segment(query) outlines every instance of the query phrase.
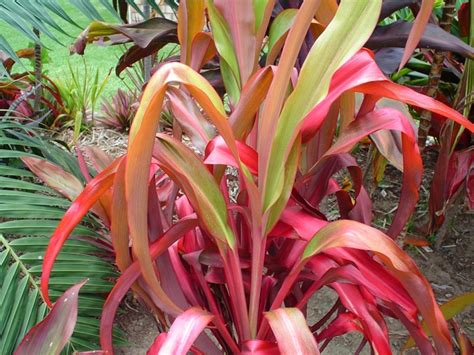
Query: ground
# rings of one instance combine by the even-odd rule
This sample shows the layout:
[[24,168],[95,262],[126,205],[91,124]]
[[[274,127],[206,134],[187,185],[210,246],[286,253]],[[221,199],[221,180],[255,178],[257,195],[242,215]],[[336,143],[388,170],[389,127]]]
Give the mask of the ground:
[[[474,232],[473,213],[461,204],[451,223],[445,238],[438,249],[409,247],[407,250],[431,284],[436,295],[437,301],[441,304],[455,296],[472,290],[472,281],[474,277],[473,242]],[[157,335],[157,325],[152,315],[138,302],[129,296],[122,306],[122,310],[117,319],[117,324],[124,330],[130,345],[117,349],[119,354],[144,354]],[[373,192],[374,225],[380,227],[387,224],[393,215],[398,202],[400,191],[401,174],[395,168],[388,166],[384,180]],[[96,145],[114,156],[120,155],[126,151],[127,136],[123,134],[100,128],[95,128],[90,132],[83,135],[78,142],[83,145]],[[433,172],[433,168],[436,157],[434,152],[427,150],[425,161],[425,176],[416,213],[411,224],[414,233],[426,220],[427,193]],[[334,293],[326,287],[316,294],[311,301],[308,312],[311,324],[319,319],[334,303]],[[353,354],[359,344],[361,337],[356,333],[337,338],[331,342],[324,353],[330,354]],[[397,323],[392,320],[389,324],[394,352],[402,348],[407,336],[407,331]],[[455,318],[470,337],[474,338],[474,312],[471,308]],[[356,154],[362,167],[367,152],[363,149]],[[61,138],[67,141],[70,137],[65,130]],[[370,354],[367,345],[361,353]]]

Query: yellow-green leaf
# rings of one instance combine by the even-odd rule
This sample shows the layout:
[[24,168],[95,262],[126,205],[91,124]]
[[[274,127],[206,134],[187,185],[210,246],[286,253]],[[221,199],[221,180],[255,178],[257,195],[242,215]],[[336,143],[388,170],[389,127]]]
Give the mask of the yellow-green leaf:
[[[449,320],[455,316],[460,313],[466,308],[474,304],[474,292],[468,292],[454,298],[441,305],[440,308],[446,320]],[[414,338],[410,337],[404,345],[404,350],[415,346]],[[427,335],[431,335],[431,334],[425,322],[423,322],[422,326]]]
[[271,140],[270,154],[264,163],[264,212],[278,199],[282,192],[284,179],[284,168],[287,157],[299,132],[299,128],[306,114],[316,105],[326,97],[331,79],[336,70],[360,49],[369,37],[377,24],[382,2],[381,0],[343,0],[340,5],[335,17],[313,46],[300,72],[298,81],[293,92],[287,100],[278,119],[275,133]]

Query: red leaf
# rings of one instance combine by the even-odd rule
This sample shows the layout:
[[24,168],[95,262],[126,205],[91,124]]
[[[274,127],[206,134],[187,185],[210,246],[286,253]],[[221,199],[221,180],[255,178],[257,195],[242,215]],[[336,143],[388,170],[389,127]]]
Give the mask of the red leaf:
[[123,158],[119,158],[106,169],[89,182],[81,193],[69,208],[50,239],[44,258],[44,262],[42,267],[41,282],[41,292],[48,306],[51,306],[48,287],[50,274],[57,256],[69,235],[91,208],[112,185],[114,180],[116,170],[122,159]]
[[445,105],[433,99],[404,86],[396,84],[387,79],[378,67],[373,58],[372,52],[365,50],[361,50],[348,61],[339,69],[336,72],[331,81],[331,85],[327,97],[307,114],[302,128],[303,140],[305,142],[309,140],[319,128],[327,115],[332,104],[343,93],[350,90],[367,94],[373,95],[378,98],[385,97],[410,104],[433,112],[444,116],[464,126],[470,131],[474,131],[474,124],[470,122],[464,117],[456,111]]
[[399,68],[400,69],[405,65],[413,53],[424,32],[424,30],[428,22],[431,15],[434,3],[434,0],[422,0],[422,4],[419,13],[418,13],[414,22],[413,27],[410,33],[406,44],[405,49]]
[[319,355],[318,347],[314,337],[307,325],[304,317],[300,310],[296,308],[278,308],[278,309],[265,313],[265,317],[267,318],[275,336],[280,352],[285,355],[304,354],[310,354]]
[[[302,264],[295,270],[300,270],[305,261],[318,254],[330,249],[339,247],[360,249],[371,251],[381,259],[389,270],[397,277],[413,300],[432,334],[438,352],[448,354],[452,352],[451,339],[447,325],[443,315],[435,300],[434,295],[429,283],[419,270],[416,265],[394,242],[381,232],[371,227],[352,221],[336,221],[323,228],[308,244],[303,255]],[[278,302],[282,297],[277,297],[273,304]],[[287,284],[293,283],[290,279]],[[288,286],[284,288],[288,290]]]
[[47,185],[72,201],[80,194],[83,189],[82,183],[73,175],[65,171],[58,166],[42,159],[31,157],[22,157],[21,159],[30,170]]
[[[121,301],[131,287],[141,274],[140,263],[136,261],[128,267],[117,280],[116,284],[108,296],[103,308],[100,325],[100,340],[101,346],[104,350],[112,352],[113,348],[112,343],[112,330],[115,314]],[[173,244],[186,233],[196,227],[197,223],[197,219],[182,219],[175,224],[169,229],[155,242],[150,247],[150,255],[151,259],[155,259],[169,248]]]
[[55,303],[50,313],[39,323],[29,330],[16,350],[15,355],[52,354],[60,354],[62,349],[66,345],[74,330],[77,318],[78,302],[78,295],[80,288],[88,281],[86,280],[71,287],[63,293],[59,299]]
[[381,129],[388,129],[402,132],[403,167],[404,169],[402,189],[400,199],[399,207],[394,217],[389,230],[387,233],[394,238],[399,234],[403,227],[410,217],[418,199],[418,189],[421,182],[422,174],[422,163],[415,137],[415,133],[408,119],[399,111],[393,109],[385,108],[370,113],[365,116],[354,121],[343,132],[334,145],[326,152],[325,156],[329,156],[350,149],[362,138]]
[[461,37],[467,36],[469,35],[470,27],[470,2],[467,2],[462,4],[458,11],[458,19],[460,27]]
[[[218,136],[210,141],[206,148],[206,157],[204,161],[205,164],[220,165],[227,165],[235,167],[239,167],[232,153],[225,142],[222,136]],[[236,140],[237,149],[241,160],[249,169],[252,174],[256,175],[258,172],[258,156],[256,151],[244,143]]]

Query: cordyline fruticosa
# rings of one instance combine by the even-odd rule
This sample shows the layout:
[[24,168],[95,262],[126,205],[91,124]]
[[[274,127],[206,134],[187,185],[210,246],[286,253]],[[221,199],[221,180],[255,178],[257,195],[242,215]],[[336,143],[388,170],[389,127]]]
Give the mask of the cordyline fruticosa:
[[[367,344],[378,354],[392,353],[386,317],[398,319],[406,328],[423,354],[451,354],[453,350],[450,333],[430,286],[410,257],[394,242],[414,210],[422,175],[422,164],[411,120],[381,98],[400,101],[441,114],[473,131],[473,124],[445,105],[388,80],[379,69],[370,50],[362,49],[378,22],[382,0],[366,0],[306,0],[294,14],[293,26],[268,27],[275,0],[211,1],[193,0],[180,2],[177,34],[181,46],[180,63],[165,63],[149,80],[130,131],[128,151],[90,181],[59,224],[46,251],[41,282],[42,295],[49,301],[48,284],[53,264],[70,232],[97,201],[108,207],[117,266],[122,274],[107,299],[101,318],[101,349],[113,353],[111,329],[117,308],[130,288],[158,313],[162,329],[151,348],[150,353],[184,354],[189,350],[198,353],[319,354],[335,336],[355,331],[364,336],[357,352]],[[399,136],[401,157],[393,158],[404,172],[399,207],[387,232],[371,227],[371,201],[362,184],[362,171],[350,153],[364,137],[371,137],[381,152],[389,153],[393,136]],[[321,319],[308,319],[308,302],[314,293],[326,286],[337,294],[337,302]],[[217,54],[225,89],[225,102],[199,71]],[[433,1],[424,1],[407,44],[405,61],[415,47],[430,14]],[[175,117],[173,134],[157,133],[161,111],[170,110]],[[316,39],[299,71],[294,67],[302,45],[308,34]],[[330,221],[321,208],[330,197],[335,197],[340,220]],[[335,176],[347,170],[353,187],[344,187]],[[259,63],[263,47],[271,57],[263,68]],[[183,132],[192,140],[193,150],[182,143]],[[281,41],[285,43],[276,54],[272,45]],[[355,93],[363,97],[361,104],[355,105]],[[203,32],[207,21],[211,32]]]

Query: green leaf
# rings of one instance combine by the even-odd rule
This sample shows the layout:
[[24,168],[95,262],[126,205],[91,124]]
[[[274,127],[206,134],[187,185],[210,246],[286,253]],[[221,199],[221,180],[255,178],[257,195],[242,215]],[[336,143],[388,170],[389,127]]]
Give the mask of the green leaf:
[[212,32],[217,50],[221,56],[221,60],[225,61],[226,64],[223,68],[221,63],[221,69],[224,80],[226,80],[226,87],[230,88],[233,94],[232,98],[236,104],[239,96],[235,97],[240,91],[241,83],[239,67],[237,56],[234,49],[230,28],[222,15],[215,6],[213,0],[207,0],[207,7],[212,29]]
[[[443,314],[446,320],[449,320],[460,313],[468,307],[474,305],[474,292],[467,292],[456,297],[446,302],[440,306],[441,311]],[[415,341],[411,336],[404,345],[403,349],[407,349],[415,346]],[[422,324],[423,328],[427,335],[431,335],[431,334],[425,321]]]
[[268,210],[278,199],[282,192],[284,181],[284,168],[288,154],[299,132],[299,128],[306,114],[316,105],[326,97],[331,79],[336,70],[361,48],[370,36],[377,24],[382,2],[381,0],[344,0],[340,5],[334,18],[312,47],[301,69],[298,81],[292,93],[287,100],[276,125],[275,133],[271,140],[270,147],[270,153],[264,164],[266,168],[264,178],[264,211]]
[[293,24],[295,18],[298,11],[297,9],[286,9],[277,15],[277,16],[272,23],[270,27],[268,41],[268,53],[270,53],[277,42],[284,38],[285,35],[289,30]]
[[213,176],[195,154],[181,143],[165,135],[159,135],[159,152],[156,158],[162,168],[176,183],[182,187],[201,220],[207,231],[217,240],[233,249],[236,245],[235,237],[227,221],[228,217],[226,204],[218,185]]

